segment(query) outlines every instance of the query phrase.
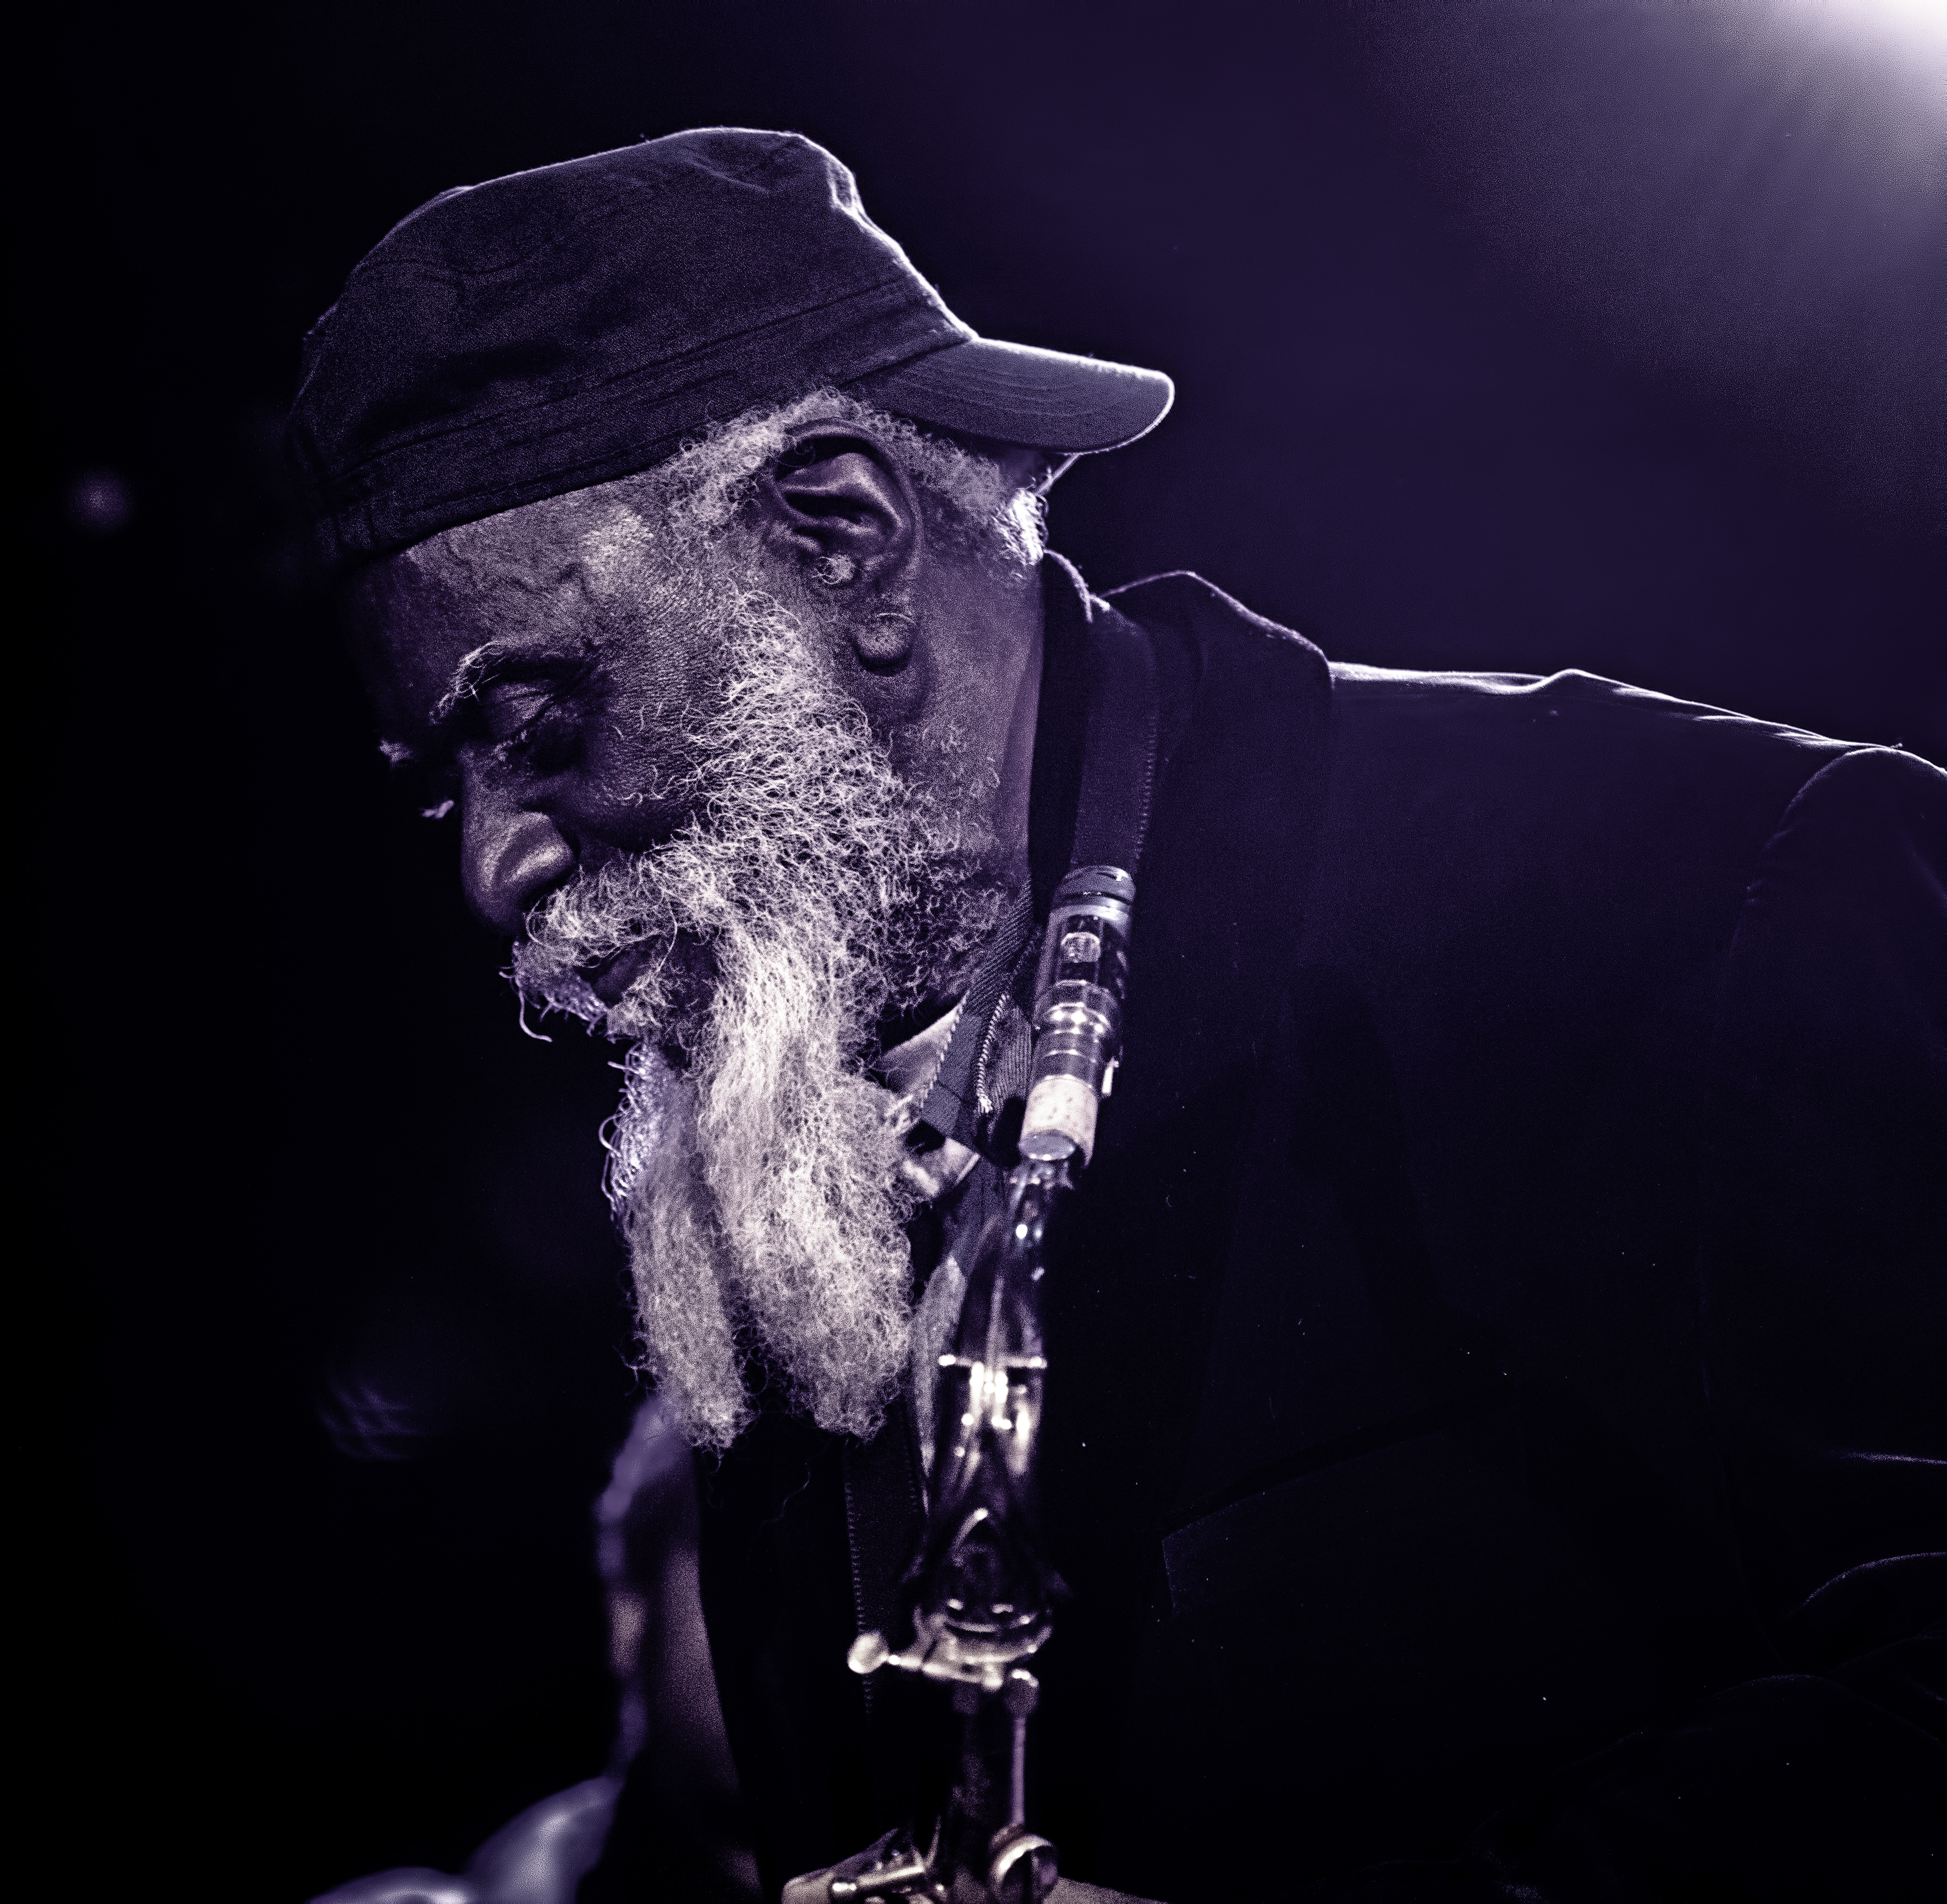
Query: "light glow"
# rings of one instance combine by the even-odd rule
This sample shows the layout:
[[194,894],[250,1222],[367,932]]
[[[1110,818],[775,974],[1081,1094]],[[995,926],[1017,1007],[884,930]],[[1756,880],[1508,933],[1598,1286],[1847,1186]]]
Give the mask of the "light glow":
[[1876,45],[1890,52],[1939,56],[1947,54],[1947,0],[1791,0],[1793,10],[1833,35],[1857,44]]

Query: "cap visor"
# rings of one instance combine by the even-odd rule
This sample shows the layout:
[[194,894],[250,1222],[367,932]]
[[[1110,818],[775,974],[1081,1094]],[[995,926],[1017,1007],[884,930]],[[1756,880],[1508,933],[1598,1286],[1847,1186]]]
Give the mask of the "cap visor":
[[959,432],[1034,448],[1079,454],[1118,448],[1144,435],[1162,419],[1174,401],[1172,381],[1160,373],[1031,347],[974,338],[856,380],[847,386],[883,409]]

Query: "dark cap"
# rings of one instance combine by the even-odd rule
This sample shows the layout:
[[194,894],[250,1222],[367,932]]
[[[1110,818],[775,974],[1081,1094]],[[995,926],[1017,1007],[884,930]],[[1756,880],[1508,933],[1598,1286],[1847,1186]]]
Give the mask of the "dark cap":
[[339,299],[308,336],[287,439],[326,569],[334,575],[456,525],[652,466],[717,421],[832,385],[923,424],[1054,452],[1115,448],[1145,433],[1169,409],[1172,386],[1162,374],[980,338],[952,314],[894,243],[865,216],[850,171],[816,144],[795,134],[715,128],[689,132],[441,193],[402,220],[354,270]]

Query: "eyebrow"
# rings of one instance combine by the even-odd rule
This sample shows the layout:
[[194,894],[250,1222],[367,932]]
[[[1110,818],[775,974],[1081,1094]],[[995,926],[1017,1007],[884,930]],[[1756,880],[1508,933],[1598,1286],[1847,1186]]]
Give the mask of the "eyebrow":
[[[434,707],[429,724],[435,735],[450,726],[460,703],[475,696],[488,670],[505,650],[506,644],[490,640],[465,653],[453,670],[445,690]],[[397,768],[413,764],[423,758],[421,750],[407,742],[382,737],[378,743],[379,750],[392,766]]]
[[[462,704],[476,697],[498,665],[509,658],[553,661],[559,658],[534,655],[514,642],[496,639],[483,643],[463,655],[452,671],[446,688],[434,707],[429,722],[429,731],[437,738],[453,729]],[[410,744],[382,737],[378,743],[380,751],[394,767],[419,763],[424,757],[422,750]]]
[[455,667],[445,692],[434,708],[430,724],[436,732],[450,725],[461,702],[474,698],[494,665],[510,652],[511,643],[491,639],[466,652]]

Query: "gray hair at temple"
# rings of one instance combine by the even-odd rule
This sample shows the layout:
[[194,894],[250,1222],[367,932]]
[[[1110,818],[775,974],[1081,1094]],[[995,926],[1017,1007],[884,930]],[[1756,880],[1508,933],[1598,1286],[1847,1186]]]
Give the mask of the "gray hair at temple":
[[1044,554],[1045,493],[1053,467],[1044,463],[1032,483],[1014,481],[995,461],[955,441],[832,388],[775,407],[757,408],[713,427],[662,463],[603,487],[646,519],[661,520],[679,537],[710,535],[730,522],[758,475],[787,450],[794,432],[806,423],[831,422],[834,432],[853,430],[884,448],[914,481],[934,525],[962,547],[1023,571],[1033,569]]

